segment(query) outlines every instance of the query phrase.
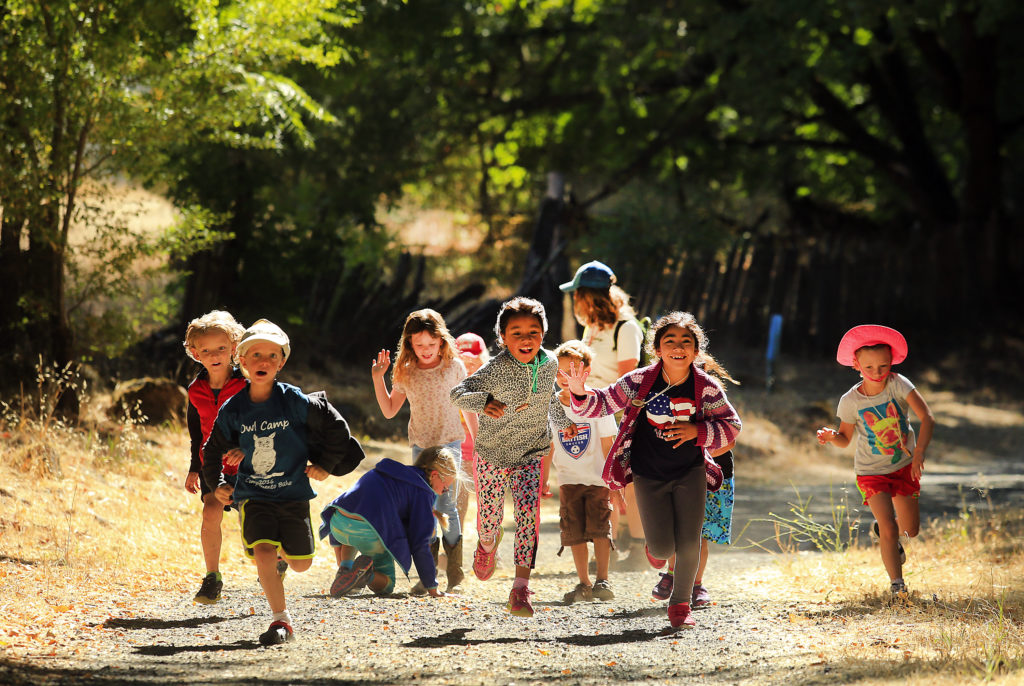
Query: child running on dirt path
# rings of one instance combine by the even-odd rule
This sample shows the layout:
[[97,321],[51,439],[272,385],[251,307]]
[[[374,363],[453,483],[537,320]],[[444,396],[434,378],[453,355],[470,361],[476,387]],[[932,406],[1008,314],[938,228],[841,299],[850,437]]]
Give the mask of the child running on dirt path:
[[[710,455],[721,468],[723,473],[722,487],[716,491],[707,491],[704,520],[701,532],[700,555],[691,595],[691,610],[707,608],[711,605],[711,595],[702,582],[710,551],[709,541],[724,545],[731,544],[732,517],[735,495],[734,460],[732,450],[733,444]],[[659,581],[652,591],[652,597],[656,600],[669,600],[673,590],[675,562],[674,557],[667,561],[668,567],[665,573],[661,573]],[[653,558],[648,553],[648,560],[655,569],[663,569],[666,561]]]
[[[555,378],[560,390],[557,396],[569,419],[575,423],[577,430],[575,437],[566,440],[558,428],[552,427],[553,439],[549,460],[558,473],[561,545],[570,547],[579,581],[562,599],[567,604],[595,599],[610,600],[615,597],[608,579],[612,536],[610,492],[602,478],[603,467],[617,431],[617,425],[611,415],[595,419],[580,417],[570,407],[570,396],[563,374]],[[580,341],[570,339],[554,350],[559,371],[568,373],[571,364],[582,365],[585,372],[591,369],[593,352]],[[588,541],[593,542],[596,567],[595,584],[590,583],[588,564]]]
[[[905,561],[905,551],[899,539],[902,533],[909,539],[918,534],[920,521],[919,508],[920,480],[934,425],[934,419],[927,403],[909,380],[891,369],[906,359],[908,347],[904,336],[892,328],[876,325],[862,325],[851,328],[843,337],[838,347],[837,361],[860,372],[862,380],[841,397],[838,407],[839,430],[824,426],[816,432],[820,444],[832,443],[843,449],[856,439],[854,464],[858,489],[875,518],[874,529],[879,538],[881,557],[890,579],[891,600],[904,601],[909,597],[901,568]],[[908,419],[908,408],[913,410],[920,422],[920,431],[917,436]]]
[[411,563],[415,563],[422,587],[433,597],[444,596],[437,588],[436,568],[430,549],[431,542],[435,540],[435,516],[442,522],[442,529],[447,529],[448,517],[433,509],[439,495],[459,478],[458,459],[450,449],[432,445],[420,453],[413,467],[385,458],[322,511],[320,537],[328,537],[338,563],[338,570],[330,589],[331,597],[340,597],[367,585],[379,597],[393,593],[396,580],[396,561],[407,576]]
[[[211,484],[219,483],[214,493],[223,505],[234,503],[239,509],[242,541],[246,554],[253,559],[273,617],[269,629],[258,637],[262,645],[273,645],[293,640],[292,619],[287,609],[283,579],[277,563],[279,556],[297,573],[309,569],[315,552],[315,540],[310,518],[309,501],[316,496],[308,479],[324,480],[329,474],[342,475],[352,471],[364,457],[362,448],[350,433],[347,423],[323,397],[303,393],[299,388],[275,380],[291,353],[289,337],[273,323],[261,318],[246,330],[236,350],[248,386],[227,401],[221,408],[204,451],[203,477]],[[238,465],[238,474],[232,486],[222,474],[222,465]]]
[[480,414],[476,446],[479,457],[476,474],[478,544],[474,556],[474,572],[479,579],[486,580],[492,576],[503,531],[501,527],[506,486],[511,489],[516,527],[514,546],[515,578],[506,608],[514,616],[533,617],[528,581],[535,562],[539,531],[539,505],[541,458],[549,449],[551,441],[549,420],[569,438],[575,435],[576,427],[567,417],[555,394],[556,358],[540,346],[548,327],[543,304],[530,298],[517,297],[503,303],[494,329],[504,348],[477,372],[451,390],[451,400],[459,409]]
[[[223,581],[219,566],[222,544],[222,523],[225,506],[212,494],[218,483],[209,484],[201,475],[203,460],[203,447],[211,432],[220,407],[246,385],[240,370],[232,364],[236,347],[245,329],[226,311],[214,310],[190,322],[185,335],[184,346],[189,357],[203,366],[188,387],[187,423],[191,446],[191,461],[184,487],[190,494],[200,493],[203,506],[200,538],[206,571],[199,590],[194,597],[194,602],[212,604],[220,601]],[[225,470],[225,477],[232,483],[237,468]]]
[[[389,394],[384,376],[391,364],[390,351],[382,349],[372,363],[371,372],[377,401],[384,416],[389,419],[394,417],[408,398],[410,409],[408,436],[414,461],[425,447],[438,445],[449,448],[456,457],[461,456],[461,443],[464,434],[459,413],[448,401],[450,390],[468,376],[465,367],[457,354],[455,343],[441,315],[432,309],[427,308],[412,312],[406,319],[398,346],[392,379],[393,389]],[[438,509],[449,517],[449,526],[442,536],[446,557],[447,592],[453,592],[464,580],[462,527],[458,505],[461,499],[468,503],[468,491],[456,485],[442,494],[438,501]],[[470,432],[476,433],[476,416],[465,419]],[[438,555],[438,541],[436,537],[431,545],[436,565]],[[413,589],[413,594],[422,594],[426,589],[420,584]]]
[[[607,387],[624,375],[638,367],[645,342],[644,333],[630,304],[630,296],[617,283],[617,278],[611,268],[599,261],[591,261],[579,267],[572,281],[560,285],[560,290],[573,295],[573,310],[576,320],[585,327],[581,341],[593,350],[595,359],[589,383],[595,387]],[[613,510],[612,525],[618,548],[624,556],[619,559],[613,552],[611,566],[618,571],[641,570],[647,567],[644,551],[644,537],[632,482],[621,491],[622,506]],[[620,534],[620,510],[624,510],[626,517]]]
[[626,410],[602,476],[612,489],[619,489],[632,480],[651,558],[661,561],[676,556],[676,582],[669,601],[668,616],[673,628],[687,628],[695,625],[690,606],[691,590],[699,563],[700,536],[708,487],[716,489],[721,485],[722,471],[709,455],[734,442],[741,428],[741,421],[726,396],[718,378],[733,381],[726,370],[708,354],[706,336],[690,313],[674,312],[660,318],[654,325],[649,350],[656,363],[625,375],[608,388],[590,390],[583,385],[588,375],[576,364],[566,376],[574,410],[581,416],[596,417]]

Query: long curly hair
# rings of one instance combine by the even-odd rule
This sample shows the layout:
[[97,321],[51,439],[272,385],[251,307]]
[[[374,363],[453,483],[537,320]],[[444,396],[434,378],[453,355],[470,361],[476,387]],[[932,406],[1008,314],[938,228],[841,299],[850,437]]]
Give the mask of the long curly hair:
[[580,286],[574,292],[574,298],[573,311],[576,319],[582,325],[602,329],[613,327],[619,319],[629,319],[636,316],[630,302],[630,296],[619,286],[612,284],[609,288],[605,289]]

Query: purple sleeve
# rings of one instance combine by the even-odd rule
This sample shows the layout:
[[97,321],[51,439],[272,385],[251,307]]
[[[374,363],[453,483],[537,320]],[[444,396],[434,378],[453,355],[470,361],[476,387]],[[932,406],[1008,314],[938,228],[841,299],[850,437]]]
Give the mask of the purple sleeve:
[[635,396],[639,383],[639,374],[634,384],[634,371],[616,380],[616,382],[604,389],[591,389],[586,398],[582,400],[574,394],[570,394],[572,408],[578,415],[590,418],[599,417],[613,414],[627,407],[631,398]]
[[696,443],[711,452],[721,449],[735,441],[742,427],[740,419],[734,408],[728,400],[720,385],[716,383],[710,383],[703,389],[701,403],[704,419],[696,423],[698,431]]

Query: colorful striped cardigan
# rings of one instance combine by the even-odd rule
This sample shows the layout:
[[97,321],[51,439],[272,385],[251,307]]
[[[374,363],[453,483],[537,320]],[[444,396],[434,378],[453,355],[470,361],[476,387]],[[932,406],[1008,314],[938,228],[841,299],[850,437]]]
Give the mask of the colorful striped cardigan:
[[[632,399],[645,397],[661,373],[662,364],[659,360],[654,364],[630,372],[605,389],[593,389],[584,399],[571,395],[572,408],[581,416],[598,417],[626,409],[605,464],[603,478],[611,489],[618,490],[634,480],[630,463],[633,433],[642,409],[631,404]],[[696,445],[703,447],[709,490],[716,490],[721,486],[722,472],[709,454],[734,442],[741,429],[741,421],[717,380],[695,365],[690,369],[694,376],[694,389],[697,411],[691,419],[697,427]]]

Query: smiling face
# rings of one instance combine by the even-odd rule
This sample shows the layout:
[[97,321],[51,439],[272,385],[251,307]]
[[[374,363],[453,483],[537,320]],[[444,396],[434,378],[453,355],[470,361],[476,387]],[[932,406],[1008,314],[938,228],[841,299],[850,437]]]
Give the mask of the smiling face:
[[204,366],[211,377],[219,377],[227,374],[231,368],[231,360],[235,350],[235,345],[226,333],[219,331],[213,331],[196,337],[189,350],[192,356]]
[[250,380],[253,386],[268,386],[272,384],[278,372],[284,366],[285,360],[281,346],[267,341],[259,341],[250,345],[240,359],[241,366]]
[[502,342],[516,360],[524,364],[532,361],[540,351],[543,338],[543,329],[541,321],[537,316],[530,314],[517,314],[509,318],[501,335]]
[[670,325],[662,333],[655,351],[656,355],[663,360],[664,367],[669,374],[687,369],[696,358],[698,352],[697,340],[693,333],[683,327],[676,325]]
[[869,381],[879,383],[885,380],[891,369],[892,351],[887,345],[879,348],[869,348],[858,350],[855,355],[855,361],[854,368],[858,371]]
[[409,338],[410,345],[417,359],[417,366],[420,368],[430,368],[436,366],[440,361],[441,338],[433,335],[425,331],[413,334]]

